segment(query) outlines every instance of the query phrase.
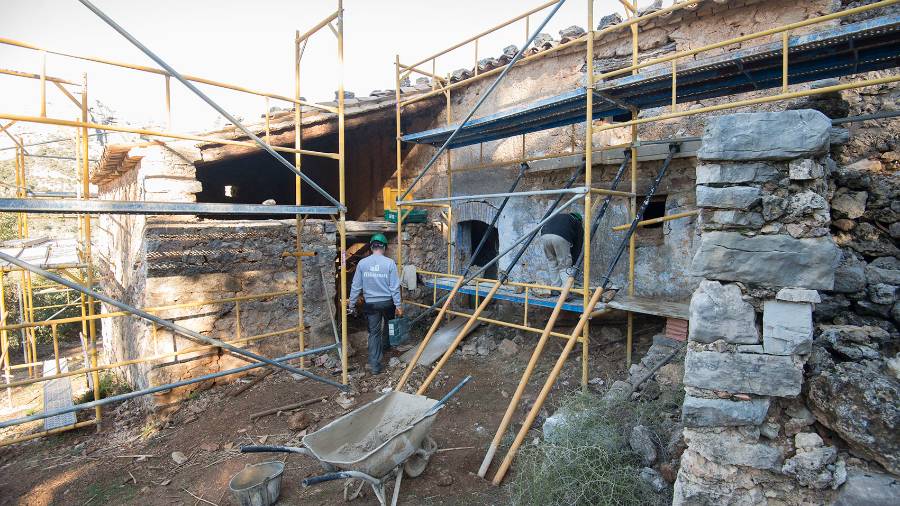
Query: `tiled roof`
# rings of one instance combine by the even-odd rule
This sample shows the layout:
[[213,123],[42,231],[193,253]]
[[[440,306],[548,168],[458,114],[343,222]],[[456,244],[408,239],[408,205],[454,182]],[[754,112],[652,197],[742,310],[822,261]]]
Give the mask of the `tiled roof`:
[[126,144],[111,144],[105,146],[100,160],[96,164],[92,165],[90,173],[90,182],[94,184],[102,184],[108,182],[133,169],[143,156],[129,156],[129,152],[136,147],[143,147],[149,145],[149,143],[128,143]]
[[[374,90],[369,96],[357,97],[350,92],[345,92],[345,119],[355,117],[386,109],[393,109],[396,104],[396,90]],[[304,128],[330,121],[336,118],[336,114],[310,106],[303,106],[301,110],[303,118],[302,123]],[[294,110],[276,110],[269,114],[270,132],[282,131],[293,128],[294,122]],[[420,80],[412,86],[408,81],[400,87],[401,99],[408,98],[413,95],[433,91],[430,83]],[[247,137],[234,126],[231,125],[220,130],[204,133],[211,137],[231,139]],[[261,137],[264,135],[265,121],[263,117],[258,121],[244,122],[244,126]],[[337,100],[319,103],[326,106],[337,107]],[[202,143],[200,149],[214,145],[217,143]]]

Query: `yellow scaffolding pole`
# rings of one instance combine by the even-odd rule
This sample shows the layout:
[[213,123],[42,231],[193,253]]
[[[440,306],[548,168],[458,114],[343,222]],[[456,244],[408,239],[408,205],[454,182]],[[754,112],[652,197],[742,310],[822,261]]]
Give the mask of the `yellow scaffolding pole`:
[[[339,201],[344,207],[346,204],[345,145],[345,113],[344,78],[344,42],[343,38],[344,22],[343,0],[338,0],[337,37],[337,53],[339,69],[338,107],[339,183]],[[342,208],[339,215],[340,267],[341,323],[341,345],[342,381],[345,385],[349,383],[348,367],[348,353],[347,288],[346,211]]]
[[[302,257],[295,257],[296,263],[297,300],[298,308],[298,339],[299,351],[305,351],[305,312],[303,290],[304,275]],[[294,95],[296,100],[300,100],[301,80],[301,62],[307,39],[301,41],[299,29],[295,33],[294,47],[295,51],[294,60],[295,82]],[[294,107],[294,135],[295,139],[294,148],[299,151],[302,147],[302,107]],[[296,234],[295,247],[297,252],[301,252],[302,240],[302,233],[305,226],[305,220],[298,214],[295,218]],[[299,207],[302,203],[302,178],[295,176],[295,204]],[[299,172],[302,168],[302,156],[298,151],[295,155],[295,166]],[[306,365],[306,358],[301,356],[299,366],[304,369]]]
[[[22,323],[10,326],[4,298],[0,303],[0,361],[3,365],[8,397],[11,401],[11,388],[79,374],[88,374],[93,386],[95,401],[99,398],[99,371],[171,356],[177,357],[195,351],[215,349],[215,345],[178,350],[168,354],[106,364],[99,364],[96,320],[116,316],[127,316],[128,312],[97,314],[95,301],[80,294],[79,300],[62,305],[35,305],[33,299],[35,292],[30,273],[22,270]],[[343,77],[343,1],[337,0],[338,11],[304,34],[295,33],[295,86],[293,98],[188,75],[187,79],[194,82],[264,97],[266,104],[266,142],[270,141],[268,104],[270,99],[287,101],[295,106],[295,147],[270,146],[276,150],[295,154],[295,167],[301,169],[302,154],[336,160],[339,168],[340,203],[346,203],[345,156],[345,107]],[[51,50],[6,38],[0,38],[0,43],[38,51],[41,56],[40,74],[0,69],[0,74],[39,80],[40,92],[40,112],[38,117],[0,113],[0,117],[10,121],[0,127],[3,132],[18,122],[72,127],[75,132],[75,161],[81,181],[79,199],[90,199],[90,160],[89,129],[248,147],[256,147],[256,143],[173,132],[92,123],[87,110],[87,74],[77,83],[47,74],[46,54],[54,54],[165,76],[165,105],[168,127],[171,131],[171,94],[169,73],[155,68]],[[300,47],[313,33],[326,26],[331,28],[337,39],[337,56],[340,69],[338,107],[309,103],[300,99]],[[85,346],[90,362],[81,370],[44,377],[34,374],[33,368],[38,365],[35,333],[38,326],[50,326],[55,360],[59,360],[59,324],[81,323]],[[336,114],[338,118],[339,152],[329,153],[302,149],[302,106],[311,107]],[[305,218],[296,215],[297,234],[294,255],[297,259],[297,288],[282,294],[296,295],[298,302],[298,325],[289,329],[249,337],[240,337],[240,321],[237,315],[237,342],[248,342],[266,337],[296,333],[301,351],[305,348],[302,257],[301,244]],[[81,262],[70,267],[85,268],[83,276],[65,273],[81,284],[93,286],[94,278],[92,259],[92,215],[81,213],[78,217],[78,252]],[[341,211],[339,221],[341,273],[343,383],[348,383],[346,305],[346,215]],[[75,120],[46,117],[46,82],[51,82],[79,108],[80,116]],[[10,365],[9,339],[11,329],[18,329],[25,334],[26,363],[20,365],[32,369],[31,379],[12,382],[11,370],[19,367]],[[81,308],[81,316],[34,322],[34,311],[76,304]],[[11,136],[17,146],[15,177],[16,197],[27,198],[25,176],[23,143]],[[100,422],[102,414],[98,406],[93,420],[47,432],[0,442],[1,446]],[[17,212],[17,230],[20,238],[28,238],[28,214]],[[61,85],[81,86],[80,100]],[[240,301],[261,296],[230,298],[236,305],[236,314],[240,313]],[[296,182],[296,203],[303,201],[299,176]],[[17,269],[0,269],[0,285],[4,282],[5,272]],[[0,299],[6,294],[5,286],[0,286]],[[189,303],[167,307],[189,306],[193,304]],[[337,28],[330,25],[336,19]],[[266,295],[282,295],[275,292]]]
[[[583,263],[582,267],[583,287],[590,287],[591,275],[591,250],[592,196],[593,192],[588,191],[584,197],[583,236]],[[586,93],[585,144],[585,185],[588,189],[593,187],[592,173],[593,159],[593,93]],[[593,26],[593,0],[587,0],[587,24],[588,28],[586,48],[586,59],[588,70],[588,88],[593,90],[594,31]],[[582,332],[582,372],[581,383],[583,391],[587,391],[589,371],[589,341],[590,323],[587,321]],[[588,307],[589,298],[587,289],[583,293],[583,311],[594,310]]]

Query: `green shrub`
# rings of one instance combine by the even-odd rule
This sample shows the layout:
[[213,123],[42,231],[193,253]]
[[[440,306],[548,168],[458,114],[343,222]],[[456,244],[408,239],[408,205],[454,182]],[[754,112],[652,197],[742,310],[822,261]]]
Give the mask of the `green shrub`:
[[[100,399],[126,393],[132,390],[129,385],[122,380],[115,374],[107,372],[100,375],[99,385]],[[95,400],[93,389],[88,389],[73,401],[77,404],[81,404]]]
[[679,392],[666,392],[659,399],[647,402],[607,401],[594,394],[574,394],[564,399],[559,412],[567,413],[566,422],[555,425],[552,437],[544,439],[536,444],[524,446],[516,462],[516,472],[510,488],[511,503],[518,506],[558,504],[575,505],[648,505],[670,503],[671,497],[666,493],[655,493],[640,477],[640,458],[629,448],[628,439],[633,427],[640,424],[647,426],[658,437],[657,446],[664,449],[674,426],[670,414],[680,406]]

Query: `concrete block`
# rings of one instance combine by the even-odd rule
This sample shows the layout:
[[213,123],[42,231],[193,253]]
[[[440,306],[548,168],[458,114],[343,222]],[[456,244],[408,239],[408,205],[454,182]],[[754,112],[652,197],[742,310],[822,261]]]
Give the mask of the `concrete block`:
[[812,310],[812,304],[803,302],[789,302],[778,300],[768,300],[764,302],[763,323],[763,344],[766,353],[776,355],[808,354],[811,350],[813,333]]

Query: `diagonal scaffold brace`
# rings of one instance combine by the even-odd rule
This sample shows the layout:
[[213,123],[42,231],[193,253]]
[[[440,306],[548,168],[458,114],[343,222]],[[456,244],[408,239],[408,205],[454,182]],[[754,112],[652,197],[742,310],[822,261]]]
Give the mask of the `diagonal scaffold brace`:
[[[516,265],[539,232],[544,223],[580,198],[581,194],[575,196],[559,208],[565,194],[560,194],[546,212],[536,227],[516,240],[508,249],[501,253],[476,272],[467,277],[463,276],[459,277],[449,293],[445,294],[429,308],[420,313],[411,323],[415,323],[427,315],[441,305],[440,309],[427,333],[420,343],[414,356],[396,385],[394,390],[400,390],[404,385],[417,364],[419,359],[439,326],[441,320],[461,287],[479,276],[500,259],[520,244],[522,245],[511,261],[502,277],[504,281]],[[583,165],[569,178],[564,188],[571,188],[574,183],[583,172]],[[470,319],[468,327],[463,331],[466,332],[477,319]],[[451,348],[456,347],[458,343]]]
[[[490,234],[483,234],[477,246],[471,255],[462,273],[464,277],[468,275],[473,265],[475,260],[481,252],[487,241]],[[488,226],[488,231],[495,227],[501,215],[511,198],[511,195],[507,195],[496,210],[491,222]],[[520,183],[530,166],[524,162],[520,164],[518,176],[516,178],[507,193],[513,193]]]
[[[398,204],[409,195],[417,184],[433,166],[441,154],[448,149],[450,145],[465,125],[474,115],[481,106],[499,85],[509,72],[522,57],[528,48],[547,24],[554,16],[562,6],[565,0],[559,0],[553,7],[546,17],[534,31],[500,74],[481,96],[480,98],[443,144],[435,153],[419,174],[415,178],[403,194],[398,196],[397,200]],[[78,0],[84,2],[88,0]]]
[[[234,374],[265,366],[266,364],[257,362],[235,368],[199,376],[189,379],[125,393],[71,406],[50,410],[20,418],[0,422],[0,429],[20,424],[110,404],[142,396],[156,393]],[[336,349],[337,345],[333,344],[327,346],[308,350],[287,355],[273,359],[278,362],[284,362]]]
[[[567,280],[536,345],[504,415],[479,469],[478,474],[482,478],[486,475],[495,454],[518,406],[521,398],[559,316],[563,306],[578,276],[584,255],[583,248],[578,258],[574,263],[575,271]],[[607,195],[593,221],[590,237],[593,238],[612,200],[613,195]],[[626,169],[630,165],[631,151],[626,149],[624,158],[610,186],[610,190],[616,190]]]
[[[588,305],[584,307],[581,315],[576,325],[569,336],[561,353],[508,451],[492,481],[493,485],[499,485],[508,471],[517,452],[540,411],[577,341],[585,326],[592,316],[593,310],[596,306],[610,281],[614,270],[622,256],[628,244],[668,169],[672,159],[679,149],[676,143],[669,146],[669,152],[660,169],[659,173],[651,184],[643,201],[621,241],[612,260],[609,264],[600,284],[591,295]],[[574,283],[573,275],[566,284]]]
[[214,101],[142,43],[97,7],[88,0],[77,0],[90,10],[147,56],[159,65],[170,75],[179,81],[192,92],[200,98],[233,124],[260,147],[272,156],[285,167],[299,177],[313,189],[341,211],[346,211],[346,207],[310,178],[303,173],[260,138],[243,125],[240,121]]
[[[522,256],[530,243],[536,235],[537,230],[521,239],[523,245],[507,267],[506,271],[511,272]],[[416,323],[429,314],[430,312],[435,310],[449,298],[452,297],[448,294],[444,294],[435,302],[430,307],[425,309],[411,321],[411,325]],[[559,194],[552,204],[541,218],[541,221],[546,220],[556,209],[561,204],[565,194]],[[484,273],[491,264],[489,264],[472,274],[459,278],[461,281],[460,286],[467,284]],[[570,189],[577,180],[583,173],[583,166],[578,169],[580,170],[576,170],[564,186],[563,189]],[[499,259],[502,255],[498,255],[495,259]]]
[[328,379],[279,361],[268,358],[247,350],[201,334],[102,294],[5,253],[0,252],[0,259],[7,262],[88,296],[104,302],[139,317],[143,318],[195,341],[218,347],[245,358],[260,362],[298,374],[313,380],[333,386],[347,392],[349,387]]

